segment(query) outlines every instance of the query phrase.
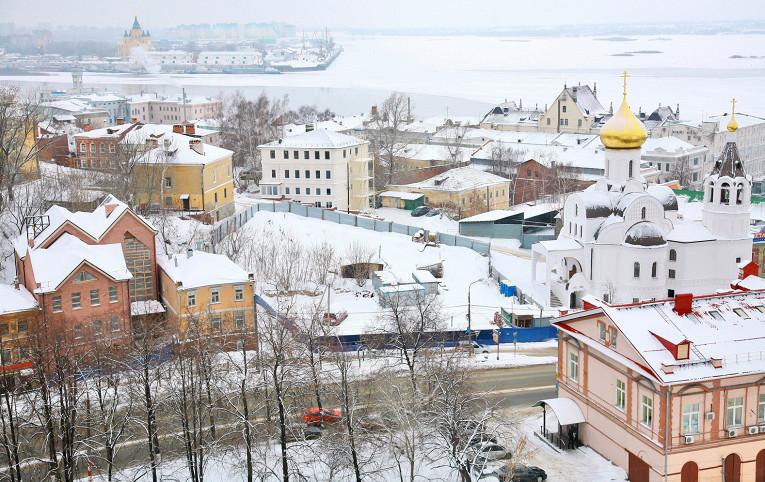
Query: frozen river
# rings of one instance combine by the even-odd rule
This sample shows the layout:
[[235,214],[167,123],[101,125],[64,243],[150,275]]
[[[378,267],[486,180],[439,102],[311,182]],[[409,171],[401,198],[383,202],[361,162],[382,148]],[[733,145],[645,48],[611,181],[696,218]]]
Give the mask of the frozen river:
[[[564,83],[597,83],[599,98],[606,107],[611,100],[618,105],[621,88],[620,72],[625,69],[631,72],[630,97],[633,108],[653,109],[659,104],[680,104],[683,119],[698,121],[703,115],[728,111],[730,97],[737,97],[741,111],[762,115],[765,111],[765,34],[737,34],[733,35],[676,35],[597,38],[591,37],[556,38],[546,37],[521,38],[469,36],[366,36],[340,35],[336,39],[346,50],[327,71],[273,75],[149,75],[85,74],[87,86],[109,88],[128,93],[151,90],[175,94],[183,86],[192,94],[214,95],[239,89],[252,96],[262,91],[272,95],[289,94],[293,105],[309,103],[345,114],[361,113],[394,90],[410,93],[418,116],[444,115],[448,106],[450,114],[480,116],[490,104],[505,99],[522,99],[525,106],[537,104],[541,107],[552,101]],[[47,76],[0,77],[0,81],[31,84],[45,89],[67,87],[71,76],[62,72]]]

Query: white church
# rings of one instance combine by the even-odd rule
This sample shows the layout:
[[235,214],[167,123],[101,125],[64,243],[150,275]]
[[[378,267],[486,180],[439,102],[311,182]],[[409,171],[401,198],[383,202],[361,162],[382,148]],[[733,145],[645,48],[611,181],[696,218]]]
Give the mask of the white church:
[[[751,177],[746,174],[736,146],[736,130],[738,126],[733,112],[728,127],[728,141],[712,171],[704,180],[704,200],[702,220],[683,219],[678,213],[678,202],[671,188],[659,185],[647,186],[640,173],[641,147],[647,136],[646,128],[631,111],[627,101],[625,76],[624,96],[620,108],[601,129],[600,138],[605,147],[606,176],[582,191],[569,195],[564,204],[562,228],[557,239],[538,243],[532,247],[532,277],[537,293],[544,293],[547,306],[577,309],[584,295],[594,295],[609,303],[624,304],[647,300],[673,298],[676,294],[689,293],[703,295],[730,288],[731,281],[738,278],[740,267],[750,262],[752,254],[752,238],[750,232]],[[543,259],[546,263],[546,276],[541,280],[537,275],[538,262]]]

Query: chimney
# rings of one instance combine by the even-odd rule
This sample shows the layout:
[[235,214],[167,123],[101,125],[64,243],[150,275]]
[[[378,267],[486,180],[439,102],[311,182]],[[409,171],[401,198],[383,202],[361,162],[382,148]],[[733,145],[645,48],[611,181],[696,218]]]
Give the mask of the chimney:
[[185,125],[185,134],[188,135],[192,136],[195,135],[195,125],[190,123]]
[[676,294],[674,301],[674,306],[673,310],[680,316],[690,313],[692,310],[693,294],[689,293],[685,293],[681,294]]
[[111,215],[111,214],[117,206],[117,204],[109,204],[105,205],[105,213],[107,217]]
[[723,360],[720,358],[711,357],[710,360],[711,363],[714,368],[722,368],[723,364]]
[[116,120],[116,125],[123,125],[125,124],[125,120],[124,117],[117,117]]
[[193,255],[193,249],[190,247],[188,247],[186,251],[186,255],[187,259],[192,257]]
[[92,127],[90,123],[85,123],[82,127],[83,131],[86,132],[91,131],[92,129]]
[[674,364],[669,364],[662,362],[662,371],[666,374],[673,374],[674,372]]
[[178,134],[183,134],[184,132],[184,126],[181,124],[174,124],[172,130],[173,133]]
[[137,117],[132,117],[131,119],[131,123],[134,124],[138,123],[138,121]]
[[372,105],[370,114],[374,117],[375,115],[376,117],[378,113],[378,109],[377,105]]
[[191,139],[189,142],[189,147],[195,152],[200,155],[204,155],[204,145],[201,140],[197,139]]

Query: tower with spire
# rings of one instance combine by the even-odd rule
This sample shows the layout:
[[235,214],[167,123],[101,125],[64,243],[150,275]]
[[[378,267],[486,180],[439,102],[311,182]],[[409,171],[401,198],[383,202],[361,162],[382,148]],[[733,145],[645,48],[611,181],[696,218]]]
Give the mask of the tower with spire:
[[129,58],[134,50],[138,48],[147,51],[152,49],[152,40],[149,32],[143,29],[136,15],[130,31],[125,31],[125,32],[118,46],[117,53],[120,58]]

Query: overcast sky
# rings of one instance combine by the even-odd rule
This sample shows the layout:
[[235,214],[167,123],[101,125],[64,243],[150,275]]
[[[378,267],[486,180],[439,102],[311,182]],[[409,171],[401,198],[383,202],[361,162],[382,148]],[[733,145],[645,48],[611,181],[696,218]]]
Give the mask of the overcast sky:
[[138,15],[144,28],[152,29],[186,23],[248,22],[257,21],[283,21],[303,27],[355,28],[449,28],[512,27],[530,25],[548,26],[574,24],[609,24],[699,22],[765,19],[765,7],[762,0],[736,0],[727,3],[716,0],[641,0],[637,1],[587,0],[378,0],[133,0],[114,1],[93,0],[0,0],[0,22],[13,22],[25,25],[95,25],[125,28],[130,26],[133,16]]

